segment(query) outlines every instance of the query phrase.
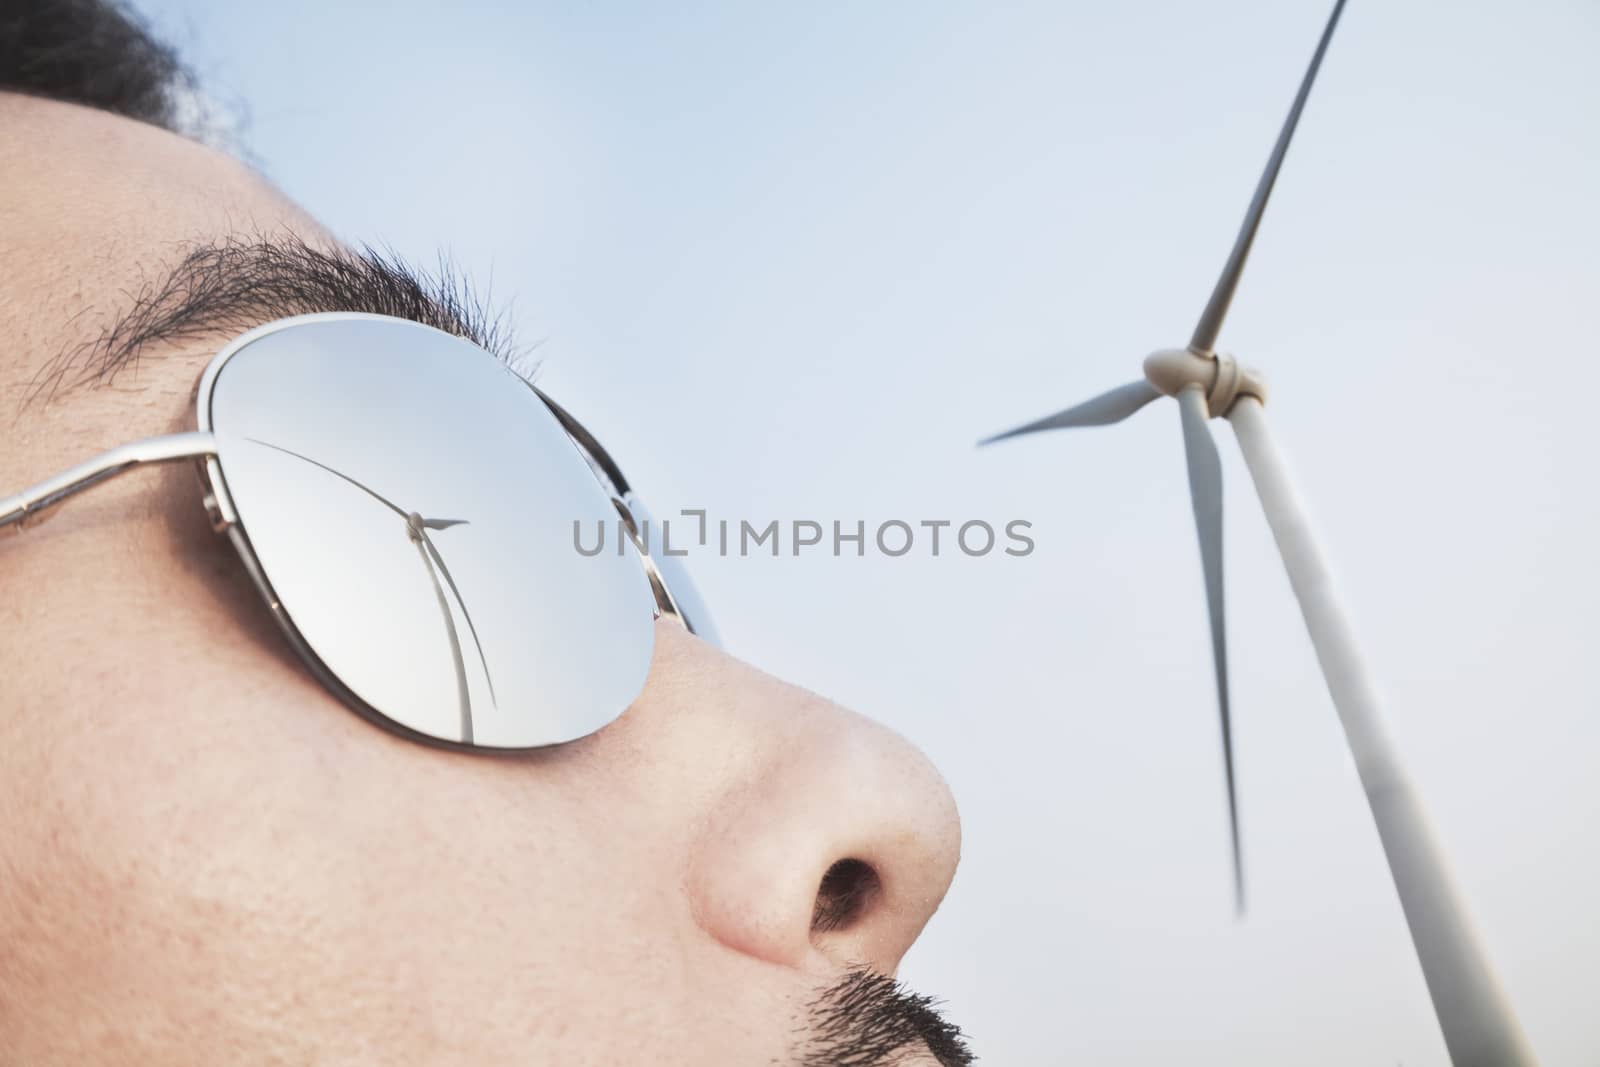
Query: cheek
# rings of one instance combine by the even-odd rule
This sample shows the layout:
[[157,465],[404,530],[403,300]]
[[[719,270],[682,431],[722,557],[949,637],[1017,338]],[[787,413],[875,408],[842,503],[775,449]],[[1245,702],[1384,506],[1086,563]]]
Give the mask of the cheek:
[[[229,665],[224,677],[153,645],[108,654],[95,716],[69,715],[70,727],[33,746],[43,758],[3,792],[8,838],[0,847],[0,942],[11,959],[0,972],[0,999],[111,1020],[119,1031],[136,1021],[165,1020],[182,1029],[223,1029],[285,1052],[286,1060],[363,1059],[363,1050],[338,1045],[352,1028],[397,1042],[392,1062],[406,1059],[405,1046],[428,1047],[494,1003],[510,1014],[487,1029],[511,1023],[527,1035],[616,997],[572,982],[572,971],[657,990],[678,966],[673,960],[640,960],[638,934],[689,926],[650,846],[606,847],[607,799],[557,762],[480,760],[392,739],[272,661],[214,642],[205,660]],[[138,663],[138,685],[113,681]],[[67,699],[92,699],[93,682]],[[27,996],[6,990],[20,978]]]
[[120,526],[111,545],[88,515],[28,571],[64,576],[36,587],[28,638],[10,646],[0,670],[26,670],[25,683],[0,695],[0,974],[0,1002],[19,974],[60,994],[49,1002],[141,1003],[162,989],[166,1013],[179,1003],[247,1018],[267,1009],[304,1019],[321,1008],[281,1003],[296,990],[340,989],[342,1011],[387,1012],[389,1004],[447,1003],[487,984],[497,998],[555,983],[563,960],[603,952],[586,943],[615,921],[658,927],[669,918],[659,897],[633,888],[674,883],[648,874],[652,848],[595,848],[611,818],[593,764],[581,746],[558,757],[503,760],[441,752],[395,738],[350,712],[307,677],[274,631],[248,622],[261,608],[224,543],[200,542],[179,561],[160,527]]

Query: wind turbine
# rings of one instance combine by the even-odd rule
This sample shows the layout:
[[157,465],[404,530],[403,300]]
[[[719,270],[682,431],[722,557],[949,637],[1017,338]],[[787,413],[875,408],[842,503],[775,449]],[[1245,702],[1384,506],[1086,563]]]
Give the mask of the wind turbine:
[[467,524],[467,520],[423,518],[418,512],[407,512],[374,490],[349,475],[298,452],[250,437],[252,442],[299,459],[332,474],[365,493],[404,520],[409,539],[416,547],[433,586],[446,629],[457,685],[461,741],[469,745],[473,740],[473,726],[470,694],[461,647],[453,616],[439,581],[441,573],[460,607],[478,652],[491,698],[491,703],[495,701],[493,684],[482,645],[463,599],[442,557],[428,535],[428,530],[441,530]]
[[1222,488],[1220,462],[1207,420],[1224,416],[1232,425],[1293,588],[1368,799],[1451,1060],[1455,1067],[1531,1067],[1536,1062],[1475,934],[1411,781],[1382,724],[1377,692],[1264,414],[1265,387],[1258,373],[1215,349],[1215,344],[1301,113],[1346,2],[1337,0],[1253,196],[1232,250],[1186,348],[1157,351],[1144,360],[1144,378],[1065,410],[984,440],[981,445],[1050,429],[1101,426],[1120,422],[1164,395],[1175,399],[1179,407],[1207,598],[1222,740],[1237,908],[1243,913],[1243,879],[1234,775],[1222,569]]

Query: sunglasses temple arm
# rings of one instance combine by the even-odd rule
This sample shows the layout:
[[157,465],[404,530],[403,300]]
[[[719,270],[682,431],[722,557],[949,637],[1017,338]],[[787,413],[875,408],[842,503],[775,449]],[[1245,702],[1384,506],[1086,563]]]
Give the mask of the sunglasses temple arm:
[[13,496],[0,498],[0,533],[15,533],[40,520],[55,507],[68,498],[137,467],[214,456],[217,452],[217,442],[210,432],[191,432],[140,440],[115,448]]

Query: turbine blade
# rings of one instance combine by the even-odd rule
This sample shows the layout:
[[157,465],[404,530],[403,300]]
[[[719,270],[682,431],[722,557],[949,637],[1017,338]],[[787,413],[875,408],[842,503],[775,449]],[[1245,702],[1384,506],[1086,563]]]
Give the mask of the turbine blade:
[[461,739],[462,743],[471,744],[474,740],[469,689],[458,635],[448,603],[446,599],[433,563],[426,550],[425,543],[418,538],[415,542],[431,581],[445,623],[457,684]]
[[1244,912],[1244,888],[1231,730],[1231,712],[1227,665],[1223,570],[1222,483],[1219,455],[1207,424],[1209,416],[1205,397],[1198,386],[1186,387],[1179,395],[1189,479],[1205,583],[1219,711],[1231,841],[1237,913]]
[[1109,425],[1122,421],[1162,395],[1149,381],[1140,380],[1114,389],[1081,404],[1008,431],[980,440],[979,445],[987,445],[1012,437],[1050,429]]
[[1194,332],[1189,347],[1198,353],[1208,353],[1212,351],[1237,286],[1276,180],[1305,104],[1346,1],[1336,0],[1333,9],[1254,194],[1232,250]]
[[441,530],[460,525],[468,524],[468,520],[440,519],[423,519],[421,524],[424,529]]
[[289,449],[254,438],[246,438],[252,442],[299,459],[338,477],[364,492],[404,519],[408,517],[406,512],[378,493],[352,477],[314,459]]
[[444,578],[462,611],[479,654],[491,698],[491,703],[497,706],[497,700],[486,656],[476,631],[473,621],[460,592],[443,559],[433,542],[424,534],[421,539],[422,544]]

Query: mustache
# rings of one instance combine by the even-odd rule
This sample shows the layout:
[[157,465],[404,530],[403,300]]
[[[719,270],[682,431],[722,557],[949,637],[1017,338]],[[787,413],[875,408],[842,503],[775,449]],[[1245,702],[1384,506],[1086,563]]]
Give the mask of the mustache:
[[911,992],[893,978],[863,970],[855,970],[819,994],[809,1005],[808,1038],[801,1063],[805,1067],[892,1067],[900,1054],[923,1043],[942,1067],[968,1067],[976,1061],[960,1029],[942,1016],[937,999]]

